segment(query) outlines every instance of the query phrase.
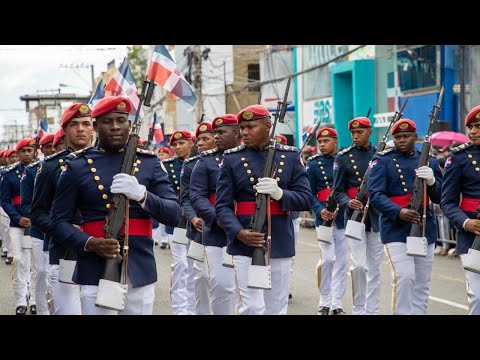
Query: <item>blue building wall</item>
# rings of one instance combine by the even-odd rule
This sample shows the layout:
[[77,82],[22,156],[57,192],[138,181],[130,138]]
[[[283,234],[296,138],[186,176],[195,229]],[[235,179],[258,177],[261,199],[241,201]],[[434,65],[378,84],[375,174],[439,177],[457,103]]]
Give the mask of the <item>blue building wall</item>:
[[[332,89],[334,120],[335,129],[339,132],[339,148],[349,147],[351,143],[351,137],[348,128],[348,122],[355,117],[366,116],[367,112],[371,108],[369,119],[373,122],[373,114],[375,114],[375,64],[373,59],[364,59],[340,63],[333,65],[331,70],[332,76]],[[375,128],[370,141],[375,142]]]

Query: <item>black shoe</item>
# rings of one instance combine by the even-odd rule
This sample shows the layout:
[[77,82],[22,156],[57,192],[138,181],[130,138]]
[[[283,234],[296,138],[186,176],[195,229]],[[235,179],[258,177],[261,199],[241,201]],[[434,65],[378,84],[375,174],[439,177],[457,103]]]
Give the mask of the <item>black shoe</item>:
[[13,262],[13,257],[8,257],[5,261],[5,262],[7,265],[11,265]]
[[347,315],[343,310],[342,308],[339,308],[332,310],[331,315]]
[[1,257],[2,258],[6,258],[7,256],[7,252],[5,251],[6,252],[2,252]]
[[293,296],[290,292],[288,298],[291,299],[293,298]]
[[33,305],[30,305],[30,313],[33,314],[37,314],[37,309],[35,304],[31,304]]
[[27,306],[17,306],[16,311],[16,315],[26,315],[27,311]]
[[317,312],[317,315],[329,315],[329,312],[330,308],[328,307],[323,306],[319,307],[319,308]]
[[167,243],[161,243],[160,248],[162,249],[166,249],[167,245]]

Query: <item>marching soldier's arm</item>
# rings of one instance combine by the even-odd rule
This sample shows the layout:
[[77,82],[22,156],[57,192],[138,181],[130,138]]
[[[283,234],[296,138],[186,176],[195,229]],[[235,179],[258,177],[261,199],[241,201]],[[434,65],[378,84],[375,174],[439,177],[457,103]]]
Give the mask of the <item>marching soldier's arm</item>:
[[24,217],[31,218],[31,209],[33,193],[35,174],[34,169],[26,167],[20,183],[21,208],[22,213]]
[[398,216],[402,208],[402,207],[390,200],[388,196],[389,180],[387,168],[387,162],[388,160],[381,157],[375,157],[371,160],[377,160],[377,163],[371,169],[369,173],[367,182],[369,198],[370,198],[370,206],[375,209],[380,213],[393,221],[399,220]]
[[345,185],[346,172],[346,168],[342,162],[339,154],[335,158],[334,163],[338,164],[337,169],[334,168],[333,176],[334,178],[334,197],[337,202],[342,206],[347,206],[351,198],[347,195]]
[[451,154],[451,162],[449,166],[445,168],[442,185],[441,196],[441,208],[444,214],[454,225],[458,229],[462,229],[464,224],[469,218],[459,206],[462,186],[462,179],[463,169],[466,168],[468,164],[460,158],[460,156],[456,154]]
[[66,168],[60,175],[55,193],[51,214],[51,220],[48,234],[52,236],[55,240],[59,242],[68,248],[71,248],[79,254],[83,255],[86,243],[90,236],[86,233],[82,232],[73,225],[78,204],[78,181],[79,177],[76,173],[70,161],[68,159],[66,163]]
[[312,210],[317,217],[321,219],[321,212],[325,207],[324,203],[320,202],[317,196],[316,197],[317,191],[317,180],[316,171],[318,171],[317,167],[313,166],[309,166],[307,170],[308,178],[310,185],[311,191],[313,195],[312,203]]
[[298,150],[295,156],[295,158],[293,167],[292,176],[288,184],[288,188],[283,189],[283,195],[280,201],[281,205],[283,211],[309,211],[312,207],[312,194],[306,170],[300,160],[300,153]]
[[169,226],[176,226],[180,222],[181,210],[177,202],[177,196],[169,179],[167,173],[162,166],[159,159],[155,159],[155,164],[153,170],[153,175],[147,190],[147,194],[146,199],[142,206],[145,211],[149,212],[152,217],[162,224]]
[[198,217],[190,202],[190,194],[192,167],[190,163],[184,164],[183,165],[183,175],[181,175],[180,183],[181,205],[184,211],[185,216],[190,223],[192,222],[193,218]]
[[43,161],[39,166],[35,181],[32,201],[31,218],[32,224],[43,232],[48,234],[50,222],[50,212],[53,200],[54,189],[50,179],[51,173],[49,172],[49,168]]
[[235,214],[234,209],[235,182],[232,173],[232,168],[230,164],[231,156],[225,156],[224,154],[223,164],[220,168],[216,191],[216,203],[215,208],[216,212],[216,216],[220,221],[228,237],[234,239],[240,231],[244,229]]
[[2,179],[1,194],[1,205],[6,214],[9,216],[12,221],[18,224],[22,216],[15,208],[12,202],[11,184],[7,176],[9,174],[4,174]]
[[443,178],[443,176],[437,159],[432,157],[431,159],[430,157],[429,165],[432,169],[434,173],[435,179],[435,184],[432,186],[427,186],[427,193],[431,201],[437,204],[441,203],[441,193]]
[[193,170],[190,185],[190,201],[197,214],[204,220],[207,226],[212,226],[215,219],[215,207],[208,201],[208,172],[206,164],[203,158],[200,158],[196,164]]

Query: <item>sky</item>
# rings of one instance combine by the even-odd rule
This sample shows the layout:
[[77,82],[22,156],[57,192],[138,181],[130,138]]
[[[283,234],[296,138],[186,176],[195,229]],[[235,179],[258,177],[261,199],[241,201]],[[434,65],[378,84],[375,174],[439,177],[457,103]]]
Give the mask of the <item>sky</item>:
[[[20,101],[20,95],[35,94],[40,90],[61,89],[61,93],[75,93],[79,95],[88,95],[91,87],[91,70],[89,66],[93,63],[95,77],[99,76],[101,72],[107,70],[107,64],[114,59],[117,67],[128,53],[127,45],[0,45],[0,126],[17,120],[21,123],[26,120],[28,116],[25,109],[25,102]],[[64,67],[72,65],[83,65],[88,67],[75,69]],[[68,85],[68,87],[59,87],[60,83]]]

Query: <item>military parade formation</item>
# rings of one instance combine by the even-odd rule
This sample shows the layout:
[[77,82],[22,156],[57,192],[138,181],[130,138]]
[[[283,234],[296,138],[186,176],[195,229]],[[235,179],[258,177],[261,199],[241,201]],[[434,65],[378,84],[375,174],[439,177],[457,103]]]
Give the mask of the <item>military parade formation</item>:
[[[11,314],[69,315],[153,315],[157,266],[154,250],[156,242],[171,252],[170,297],[174,315],[287,315],[293,265],[300,225],[300,212],[312,212],[320,251],[317,267],[319,297],[317,315],[346,315],[343,304],[349,270],[352,284],[352,315],[379,315],[382,261],[388,261],[391,272],[392,314],[426,315],[438,225],[430,205],[437,203],[457,231],[457,248],[464,270],[469,315],[480,314],[480,194],[476,187],[480,182],[480,106],[475,107],[466,115],[465,123],[471,141],[455,148],[442,170],[430,150],[431,125],[437,121],[443,92],[432,106],[427,134],[419,145],[416,121],[402,117],[403,108],[395,113],[382,142],[376,145],[371,142],[372,124],[368,116],[355,117],[347,123],[353,145],[338,150],[338,133],[334,128],[317,125],[312,134],[318,145],[317,154],[303,161],[301,150],[288,144],[286,137],[275,133],[276,123],[284,121],[286,97],[273,115],[265,106],[256,104],[245,107],[237,114],[218,115],[210,122],[200,120],[194,133],[180,128],[171,134],[168,146],[150,151],[139,145],[139,108],[135,120],[128,119],[135,107],[128,97],[107,95],[91,107],[84,103],[75,103],[64,110],[59,132],[19,140],[15,149],[0,151],[1,171],[0,191],[1,201],[0,231],[2,257],[10,267],[15,308]],[[140,100],[146,102],[144,88]],[[394,141],[386,146],[388,136]]]

